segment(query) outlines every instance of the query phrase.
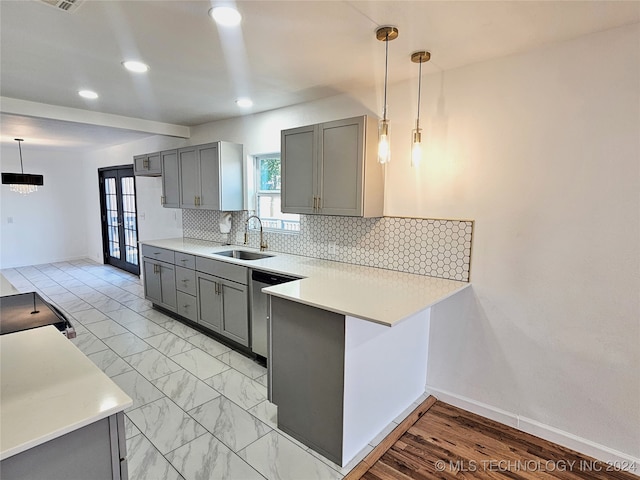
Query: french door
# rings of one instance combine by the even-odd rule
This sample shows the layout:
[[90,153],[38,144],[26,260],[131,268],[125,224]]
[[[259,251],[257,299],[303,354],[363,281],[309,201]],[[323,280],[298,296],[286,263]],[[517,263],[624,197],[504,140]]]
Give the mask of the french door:
[[140,274],[138,243],[137,218],[135,179],[132,166],[105,167],[98,170],[99,176],[101,204],[102,235],[104,258],[107,263],[137,275]]

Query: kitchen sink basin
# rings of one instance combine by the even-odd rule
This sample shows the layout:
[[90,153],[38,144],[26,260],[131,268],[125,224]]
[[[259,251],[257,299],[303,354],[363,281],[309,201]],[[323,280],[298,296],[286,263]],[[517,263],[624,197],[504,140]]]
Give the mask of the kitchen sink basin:
[[255,260],[273,257],[273,255],[243,250],[230,250],[226,251],[218,252],[213,252],[213,254],[218,255],[244,260]]

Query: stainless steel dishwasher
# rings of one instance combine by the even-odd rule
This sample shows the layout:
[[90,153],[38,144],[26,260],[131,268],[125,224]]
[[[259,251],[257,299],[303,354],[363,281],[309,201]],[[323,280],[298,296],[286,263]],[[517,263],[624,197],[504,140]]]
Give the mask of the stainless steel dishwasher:
[[292,277],[255,270],[252,271],[251,294],[251,333],[252,337],[251,346],[252,352],[263,357],[267,358],[268,354],[267,348],[267,328],[269,311],[268,308],[268,295],[261,292],[262,288],[280,284],[299,279],[298,277]]

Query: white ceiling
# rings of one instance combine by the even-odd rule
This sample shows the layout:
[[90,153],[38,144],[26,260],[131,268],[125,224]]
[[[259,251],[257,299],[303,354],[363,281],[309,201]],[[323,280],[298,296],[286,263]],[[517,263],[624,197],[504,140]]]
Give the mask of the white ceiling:
[[[37,0],[0,0],[0,93],[3,97],[186,126],[283,107],[383,82],[384,44],[374,39],[377,26],[390,24],[399,27],[399,38],[389,44],[389,82],[400,81],[418,75],[408,56],[415,50],[431,50],[433,60],[423,67],[426,74],[442,69],[447,70],[598,31],[640,21],[640,1],[501,1],[236,1],[244,20],[238,29],[217,27],[207,14],[214,1],[108,1],[86,0],[73,14],[54,9]],[[10,141],[22,127],[40,129],[64,141],[66,127],[72,140],[82,133],[83,143],[95,141],[98,147],[146,135],[119,129],[88,128],[81,133],[77,124],[60,121],[48,126],[44,120],[19,118],[15,111],[2,116],[2,141]],[[146,75],[133,75],[120,66],[124,59],[141,59],[151,66]],[[251,96],[255,106],[241,112],[234,102],[239,96]],[[101,95],[97,101],[84,100],[76,94],[82,88],[94,89]]]

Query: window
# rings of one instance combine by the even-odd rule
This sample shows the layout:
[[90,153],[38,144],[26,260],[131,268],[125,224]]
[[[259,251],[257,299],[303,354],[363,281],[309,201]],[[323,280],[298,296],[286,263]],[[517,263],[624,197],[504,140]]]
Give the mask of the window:
[[280,153],[267,155],[260,155],[255,157],[256,199],[256,213],[262,222],[263,228],[277,231],[292,232],[300,232],[300,216],[297,214],[287,214],[281,212],[281,170]]

